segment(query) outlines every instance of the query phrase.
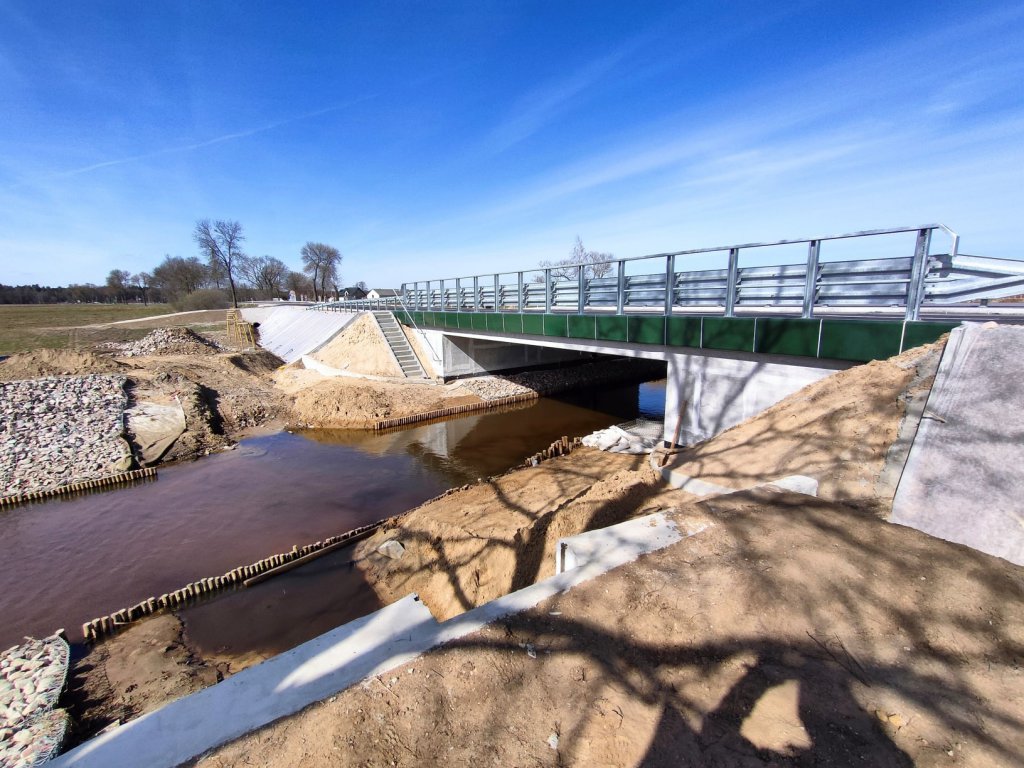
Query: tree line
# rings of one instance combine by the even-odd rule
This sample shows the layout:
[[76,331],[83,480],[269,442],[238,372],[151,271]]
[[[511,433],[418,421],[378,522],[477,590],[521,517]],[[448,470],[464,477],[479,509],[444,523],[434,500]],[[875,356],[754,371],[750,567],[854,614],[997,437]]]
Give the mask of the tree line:
[[[0,304],[168,302],[180,309],[198,309],[219,308],[242,301],[286,298],[293,291],[297,298],[319,301],[337,298],[342,290],[340,273],[342,254],[336,247],[320,242],[307,242],[300,251],[301,270],[293,270],[281,260],[269,255],[251,256],[242,247],[246,239],[241,225],[238,221],[201,219],[196,224],[192,234],[200,255],[185,257],[168,255],[151,270],[134,273],[127,270],[111,269],[104,284],[73,284],[63,287],[31,285],[11,286],[0,284]],[[355,286],[365,291],[365,283],[359,282]]]

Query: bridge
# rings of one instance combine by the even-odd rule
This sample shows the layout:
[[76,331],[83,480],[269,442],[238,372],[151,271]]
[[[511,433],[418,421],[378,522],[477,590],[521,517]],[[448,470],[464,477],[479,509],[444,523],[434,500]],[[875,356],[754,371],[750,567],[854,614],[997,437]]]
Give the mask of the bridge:
[[683,407],[683,432],[688,440],[704,439],[756,413],[803,386],[850,364],[885,358],[936,339],[966,319],[1024,320],[1024,305],[999,302],[1024,293],[1024,261],[960,254],[960,236],[944,224],[929,224],[810,238],[720,246],[581,264],[558,264],[515,271],[404,283],[398,298],[371,302],[333,302],[317,306],[321,310],[388,309],[423,342],[435,375],[445,378],[556,363],[586,355],[605,354],[665,360],[668,364],[667,433]]

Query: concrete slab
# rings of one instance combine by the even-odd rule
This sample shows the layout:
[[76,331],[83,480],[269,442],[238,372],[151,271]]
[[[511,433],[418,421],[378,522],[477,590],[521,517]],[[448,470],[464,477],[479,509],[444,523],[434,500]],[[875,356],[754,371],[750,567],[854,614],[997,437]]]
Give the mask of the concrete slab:
[[[287,363],[291,363],[312,352],[333,338],[358,316],[358,312],[339,312],[314,309],[298,306],[286,305],[272,308],[268,314],[260,314],[263,318],[258,329],[260,346],[278,356]],[[243,310],[243,317],[257,317],[256,310]]]
[[125,423],[126,431],[135,447],[141,464],[148,466],[157,462],[175,441],[186,430],[186,421],[184,411],[180,404],[168,405],[149,402],[140,402],[135,406],[125,410]]
[[618,552],[627,552],[639,554],[655,551],[679,540],[699,533],[707,527],[705,523],[681,532],[675,522],[668,520],[661,512],[627,521],[606,528],[590,531],[560,539],[556,551],[555,573],[559,574],[613,556]]
[[1024,389],[1020,386],[1024,367],[1024,327],[987,324],[965,324],[951,333],[894,499],[891,521],[1024,565],[1024,506],[1020,503],[1024,488]]

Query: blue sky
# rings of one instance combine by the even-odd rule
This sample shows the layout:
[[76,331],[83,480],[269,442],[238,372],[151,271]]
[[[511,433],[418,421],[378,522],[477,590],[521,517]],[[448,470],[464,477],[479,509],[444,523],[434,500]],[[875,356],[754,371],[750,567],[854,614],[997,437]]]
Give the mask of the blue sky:
[[273,255],[297,268],[299,248],[309,239],[330,243],[343,251],[343,281],[385,286],[413,280],[522,268],[567,256],[578,233],[588,247],[623,257],[688,248],[940,221],[961,232],[964,252],[1019,258],[1024,203],[1024,7],[1020,3],[954,2],[463,2],[228,3],[0,1],[0,283],[102,282],[110,269],[149,270],[166,255],[196,256],[191,230],[200,217],[236,219],[244,225],[248,253]]

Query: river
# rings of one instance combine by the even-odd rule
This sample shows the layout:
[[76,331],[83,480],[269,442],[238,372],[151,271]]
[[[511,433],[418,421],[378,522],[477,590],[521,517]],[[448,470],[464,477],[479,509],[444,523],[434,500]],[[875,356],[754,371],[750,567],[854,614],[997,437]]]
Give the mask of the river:
[[[610,424],[642,416],[661,418],[664,411],[664,381],[546,398],[507,411],[472,415],[386,434],[351,431],[286,432],[245,439],[233,449],[190,463],[162,468],[156,481],[80,497],[27,505],[0,512],[0,648],[19,642],[23,635],[44,636],[64,626],[73,640],[80,637],[81,623],[195,581],[300,545],[320,540],[405,511],[446,490],[507,470],[564,435],[580,436]],[[244,590],[219,599],[230,601],[213,612],[209,603],[186,609],[185,617],[198,641],[213,649],[273,653],[377,607],[364,591],[346,588],[338,576],[352,570],[345,550],[266,583],[264,590]],[[238,620],[239,614],[274,616],[259,631]]]

